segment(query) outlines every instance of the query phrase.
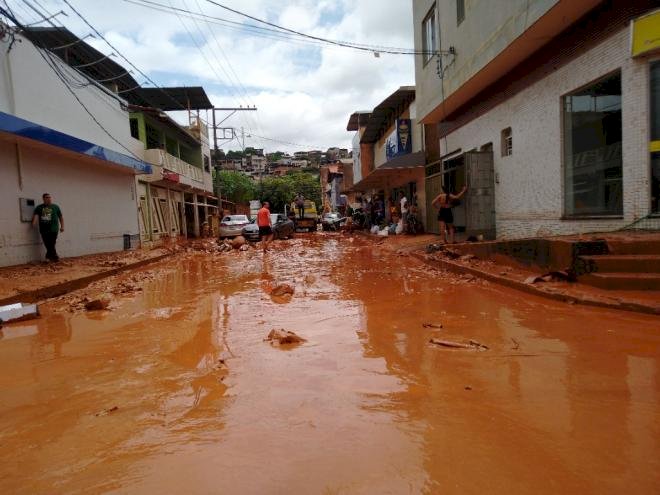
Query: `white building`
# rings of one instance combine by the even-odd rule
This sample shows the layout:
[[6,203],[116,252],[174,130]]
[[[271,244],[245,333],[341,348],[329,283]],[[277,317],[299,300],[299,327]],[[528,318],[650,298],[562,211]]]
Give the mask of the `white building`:
[[126,109],[119,98],[99,85],[94,84],[47,52],[37,48],[23,35],[10,31],[4,25],[5,35],[0,42],[0,228],[0,267],[42,259],[44,251],[37,231],[30,224],[33,208],[40,203],[42,194],[47,191],[62,209],[66,227],[56,243],[59,254],[65,257],[123,249],[125,235],[135,236],[139,233],[135,184],[135,174],[151,173],[151,167],[141,159],[141,144],[131,137]]
[[[485,2],[467,2],[463,0],[414,0],[415,48],[428,53],[416,57],[417,112],[424,129],[427,201],[437,194],[441,185],[455,192],[467,179],[471,189],[456,213],[457,224],[470,232],[489,232],[501,238],[616,230],[660,210],[660,12],[652,13],[653,1],[643,0],[601,2],[596,0],[496,0]],[[436,223],[431,213],[426,226],[437,231]]]

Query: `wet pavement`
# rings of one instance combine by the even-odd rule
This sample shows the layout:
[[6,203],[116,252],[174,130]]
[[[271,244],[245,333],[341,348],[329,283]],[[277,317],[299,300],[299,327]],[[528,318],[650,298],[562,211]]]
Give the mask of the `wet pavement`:
[[[64,299],[42,305],[43,319],[3,327],[0,343],[0,493],[321,493],[422,493],[647,494],[660,492],[660,318],[559,303],[434,270],[409,256],[400,256],[368,240],[322,235],[278,242],[265,258],[256,250],[218,255],[199,253],[176,256],[144,270],[144,290],[113,295],[110,311],[70,311]],[[292,331],[307,340],[295,345],[275,345],[264,340],[272,329]],[[429,343],[430,338],[462,342],[473,339],[489,347],[486,351],[442,348]],[[283,282],[294,287],[294,295],[275,296],[272,289]],[[127,275],[107,282],[104,291],[122,282]]]

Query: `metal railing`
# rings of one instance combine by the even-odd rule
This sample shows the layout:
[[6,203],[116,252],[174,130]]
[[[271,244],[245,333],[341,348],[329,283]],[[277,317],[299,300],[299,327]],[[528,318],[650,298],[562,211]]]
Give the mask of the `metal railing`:
[[150,163],[155,165],[160,166],[169,171],[191,179],[198,182],[203,182],[203,173],[202,169],[194,166],[172,155],[161,149],[147,149],[145,152],[145,160]]

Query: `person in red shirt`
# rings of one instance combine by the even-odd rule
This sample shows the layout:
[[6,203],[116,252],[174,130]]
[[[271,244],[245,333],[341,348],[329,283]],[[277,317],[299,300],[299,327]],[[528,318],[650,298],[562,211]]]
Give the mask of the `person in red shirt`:
[[268,202],[264,202],[261,209],[258,210],[257,215],[257,224],[262,244],[263,252],[268,251],[268,244],[273,240],[272,224],[270,215],[269,204]]

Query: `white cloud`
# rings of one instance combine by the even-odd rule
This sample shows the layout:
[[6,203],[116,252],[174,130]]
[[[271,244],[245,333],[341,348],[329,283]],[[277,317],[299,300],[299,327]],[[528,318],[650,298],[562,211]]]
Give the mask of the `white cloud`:
[[[96,0],[69,0],[127,58],[160,84],[204,85],[215,105],[231,106],[257,104],[258,116],[250,112],[232,117],[225,124],[249,127],[252,134],[324,149],[331,146],[349,147],[351,136],[344,128],[352,111],[371,108],[400,86],[414,84],[414,62],[411,55],[383,55],[378,59],[371,54],[332,46],[265,38],[274,34],[264,32],[258,37],[225,25],[210,24],[148,9],[120,0],[109,3]],[[316,36],[352,42],[412,48],[412,8],[410,0],[288,0],[218,0],[230,7],[290,28]],[[153,0],[179,7],[238,22],[246,21],[203,0]],[[56,18],[79,36],[90,31],[60,0],[42,0],[41,4],[52,12],[62,9],[69,15]],[[245,145],[292,151],[297,148],[249,137]],[[111,50],[99,39],[89,42],[106,54]],[[202,48],[203,55],[190,38],[189,31]],[[17,13],[27,18],[28,12],[17,9]],[[9,5],[22,4],[21,0],[12,0]],[[231,87],[223,91],[221,85]],[[133,74],[140,83],[143,79]]]

